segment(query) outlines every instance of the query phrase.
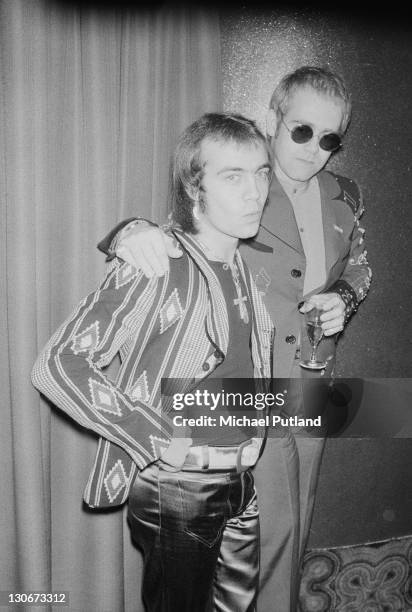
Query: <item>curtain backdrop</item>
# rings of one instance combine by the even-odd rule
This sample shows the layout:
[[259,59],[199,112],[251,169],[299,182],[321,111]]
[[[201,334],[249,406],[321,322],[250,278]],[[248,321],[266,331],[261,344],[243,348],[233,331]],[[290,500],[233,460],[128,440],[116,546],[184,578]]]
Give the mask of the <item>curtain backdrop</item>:
[[93,289],[104,271],[103,256],[96,251],[95,243],[120,219],[135,213],[162,221],[165,216],[170,153],[182,128],[204,111],[220,109],[219,22],[214,14],[196,9],[114,10],[89,3],[87,10],[76,8],[75,3],[39,0],[1,0],[0,8],[1,144],[1,295],[1,364],[0,457],[1,461],[0,524],[0,590],[70,591],[70,610],[108,612],[140,609],[139,554],[131,543],[124,511],[102,513],[88,510],[82,504],[83,490],[96,448],[96,439],[50,407],[31,386],[29,375],[37,353],[57,326],[66,318],[78,299]]

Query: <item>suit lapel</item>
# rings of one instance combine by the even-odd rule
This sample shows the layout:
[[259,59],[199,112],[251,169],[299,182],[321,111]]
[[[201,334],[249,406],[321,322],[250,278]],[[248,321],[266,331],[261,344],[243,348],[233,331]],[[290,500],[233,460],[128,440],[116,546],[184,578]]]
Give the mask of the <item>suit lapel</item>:
[[272,181],[269,196],[269,201],[264,211],[261,222],[261,226],[278,239],[300,253],[303,253],[303,250],[295,217],[291,203],[288,197],[274,174]]
[[[325,252],[326,283],[309,294],[317,293],[328,286],[328,277],[331,270],[337,261],[342,247],[341,243],[342,237],[338,223],[340,202],[340,189],[338,184],[331,173],[324,171],[318,175],[320,193]],[[278,239],[303,255],[303,249],[292,205],[287,195],[274,174],[271,186],[268,204],[262,217],[261,226]]]
[[340,189],[336,181],[329,172],[321,172],[318,177],[320,189],[323,227],[325,250],[325,260],[327,276],[337,261],[341,250],[340,245],[342,238],[339,227],[337,223],[337,219],[336,208],[340,199],[339,200]]
[[212,268],[209,264],[206,256],[198,242],[194,240],[191,236],[176,229],[174,229],[174,235],[181,244],[184,251],[186,251],[202,274],[205,279],[210,300],[211,308],[208,313],[207,321],[208,333],[216,346],[226,354],[228,346],[229,327],[228,316],[225,299],[219,282]]
[[238,250],[236,253],[236,261],[246,287],[250,306],[252,311],[252,332],[251,336],[252,344],[252,357],[255,370],[255,375],[258,371],[258,377],[271,377],[272,356],[274,333],[274,326],[269,314],[263,302],[260,294],[249,270],[245,269],[243,260]]

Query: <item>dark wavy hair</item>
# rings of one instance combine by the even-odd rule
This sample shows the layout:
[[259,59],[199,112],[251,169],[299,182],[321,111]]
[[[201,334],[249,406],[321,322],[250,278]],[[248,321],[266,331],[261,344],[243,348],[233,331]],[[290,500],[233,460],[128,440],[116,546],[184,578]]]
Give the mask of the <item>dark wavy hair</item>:
[[[262,144],[268,152],[268,162],[272,165],[272,151],[265,137],[253,121],[240,115],[228,113],[207,113],[187,127],[180,137],[173,158],[171,184],[171,206],[173,223],[179,224],[182,230],[193,234],[197,233],[193,216],[193,210],[196,193],[202,194],[202,179],[204,175],[204,163],[201,159],[201,144],[205,139],[221,143],[232,142],[239,144]],[[200,196],[200,206],[203,200]]]

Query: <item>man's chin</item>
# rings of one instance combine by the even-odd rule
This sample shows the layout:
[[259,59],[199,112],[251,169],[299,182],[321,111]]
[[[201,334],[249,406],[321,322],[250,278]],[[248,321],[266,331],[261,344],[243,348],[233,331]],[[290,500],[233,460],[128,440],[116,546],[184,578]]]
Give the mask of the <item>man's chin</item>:
[[290,178],[293,180],[298,181],[303,183],[307,182],[316,175],[319,171],[318,169],[312,166],[302,170],[298,170],[290,175]]
[[243,234],[238,236],[239,239],[246,239],[254,237],[258,232],[259,230],[260,222],[255,224],[254,224],[243,231],[240,233]]

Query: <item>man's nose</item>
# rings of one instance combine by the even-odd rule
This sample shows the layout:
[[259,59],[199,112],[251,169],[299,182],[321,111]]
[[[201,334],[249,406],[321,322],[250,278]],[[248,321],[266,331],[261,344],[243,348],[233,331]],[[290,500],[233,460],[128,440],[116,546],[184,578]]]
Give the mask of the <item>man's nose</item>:
[[311,139],[306,143],[304,145],[306,151],[311,153],[314,154],[318,153],[319,149],[319,138],[315,135],[313,135]]
[[260,195],[260,192],[257,179],[255,176],[250,176],[247,181],[245,194],[248,199],[252,199],[255,200],[259,199]]

